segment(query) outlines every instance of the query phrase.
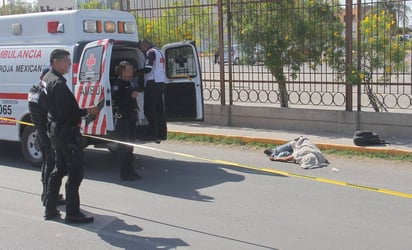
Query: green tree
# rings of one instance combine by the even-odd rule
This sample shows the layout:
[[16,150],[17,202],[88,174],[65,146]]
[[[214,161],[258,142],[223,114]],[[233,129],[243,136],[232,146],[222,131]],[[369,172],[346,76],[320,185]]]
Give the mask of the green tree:
[[[99,0],[90,0],[90,1],[83,3],[79,4],[79,9],[108,9],[105,3]],[[118,6],[118,3],[117,4]]]
[[374,80],[385,83],[390,81],[392,74],[398,72],[403,72],[407,70],[407,64],[405,60],[406,53],[404,44],[400,44],[398,39],[392,36],[393,30],[397,30],[396,23],[397,25],[396,19],[393,13],[381,9],[378,14],[369,14],[362,20],[360,30],[362,35],[361,44],[361,60],[360,71],[355,71],[353,75],[358,76],[356,81],[353,83],[363,83],[365,87],[365,90],[373,107],[376,112],[383,110],[388,111],[384,105],[376,96],[373,92],[371,84],[374,75],[379,75],[376,73],[380,73],[381,77]]
[[18,1],[8,1],[8,3],[4,6],[2,6],[2,14],[5,15],[9,15],[20,14],[36,12],[36,8],[37,9],[35,5],[29,4],[21,0],[16,0]]
[[208,18],[212,12],[211,7],[200,7],[200,0],[195,0],[190,7],[185,6],[185,1],[178,1],[173,3],[168,9],[163,11],[162,15],[150,18],[146,18],[139,14],[136,19],[139,36],[147,38],[153,42],[159,47],[165,44],[178,41],[187,40],[193,40],[199,45],[204,38],[204,27],[208,27],[209,30],[213,30],[213,25],[209,25]]
[[379,9],[383,10],[387,13],[393,16],[393,18],[396,23],[395,25],[399,23],[406,22],[407,24],[409,19],[408,16],[411,12],[411,8],[406,4],[406,1],[383,0],[382,0],[380,0]]
[[308,63],[314,68],[326,59],[331,66],[336,67],[342,67],[342,52],[335,49],[343,46],[344,42],[342,35],[343,29],[343,25],[338,16],[340,9],[333,7],[321,0],[288,0],[266,1],[257,0],[253,1],[247,0],[232,0],[232,9],[237,14],[232,17],[234,26],[239,34],[239,40],[242,46],[247,49],[253,48],[257,45],[261,46],[264,52],[264,63],[278,82],[279,90],[279,96],[281,107],[288,107],[288,94],[286,86],[286,76],[284,70],[285,67],[289,67],[292,71],[291,77],[295,78],[302,65]]

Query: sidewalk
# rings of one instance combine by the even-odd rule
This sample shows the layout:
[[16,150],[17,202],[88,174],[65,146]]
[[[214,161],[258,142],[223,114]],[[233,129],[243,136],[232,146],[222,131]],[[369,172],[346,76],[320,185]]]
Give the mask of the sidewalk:
[[220,138],[229,138],[238,139],[245,142],[256,142],[277,145],[283,144],[290,140],[302,135],[306,137],[317,145],[321,149],[325,149],[348,150],[362,152],[377,152],[386,153],[394,155],[399,155],[412,154],[412,138],[382,138],[389,144],[375,146],[361,147],[354,145],[352,137],[321,132],[317,133],[303,133],[274,130],[267,130],[247,128],[216,126],[200,122],[198,123],[193,123],[173,122],[168,124],[168,131],[179,134],[196,135],[202,135]]

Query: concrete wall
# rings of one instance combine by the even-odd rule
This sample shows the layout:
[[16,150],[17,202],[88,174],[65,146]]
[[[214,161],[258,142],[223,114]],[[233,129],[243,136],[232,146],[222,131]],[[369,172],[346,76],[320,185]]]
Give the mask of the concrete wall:
[[316,133],[321,131],[326,132],[352,136],[355,130],[368,130],[373,131],[382,136],[389,137],[395,137],[412,138],[412,114],[364,112],[352,112],[332,110],[306,109],[267,107],[231,106],[226,106],[211,104],[205,104],[205,123],[222,126],[246,127],[264,129],[311,132]]

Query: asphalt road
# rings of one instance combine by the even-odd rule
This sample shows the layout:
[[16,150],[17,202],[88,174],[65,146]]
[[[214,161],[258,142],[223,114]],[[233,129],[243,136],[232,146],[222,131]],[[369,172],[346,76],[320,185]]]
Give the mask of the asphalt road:
[[40,203],[40,171],[26,164],[22,158],[17,144],[0,142],[0,249],[318,249],[410,249],[412,242],[412,168],[409,163],[350,158],[329,158],[331,164],[327,167],[310,170],[301,170],[297,164],[270,162],[261,151],[244,148],[169,142],[159,144],[148,144],[135,148],[137,169],[143,179],[135,182],[121,182],[115,159],[107,150],[86,149],[85,156],[86,175],[81,187],[81,203],[84,211],[95,216],[95,223],[78,226],[67,225],[62,221],[43,221],[43,209]]

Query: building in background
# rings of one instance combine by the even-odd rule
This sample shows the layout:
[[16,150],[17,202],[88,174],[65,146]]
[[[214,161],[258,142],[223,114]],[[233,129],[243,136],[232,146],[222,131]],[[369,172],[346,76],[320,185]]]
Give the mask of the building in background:
[[77,9],[78,2],[84,2],[84,0],[62,0],[58,1],[54,0],[38,0],[38,6],[40,11],[43,12],[48,11],[67,10]]
[[[60,1],[52,0],[38,0],[38,4],[40,12],[48,11],[67,10],[78,9],[80,5],[89,2],[89,0],[58,0]],[[102,0],[100,2],[101,4],[101,8],[116,9],[121,9],[126,10],[130,8],[130,1],[128,0]]]

